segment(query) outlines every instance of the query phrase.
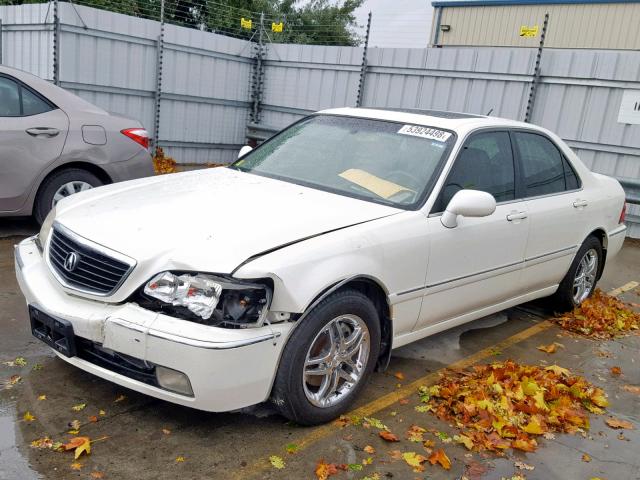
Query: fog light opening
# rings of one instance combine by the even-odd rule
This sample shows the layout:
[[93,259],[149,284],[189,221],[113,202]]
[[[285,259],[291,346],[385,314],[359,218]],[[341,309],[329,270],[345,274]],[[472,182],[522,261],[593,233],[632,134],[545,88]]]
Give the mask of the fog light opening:
[[158,383],[161,388],[184,395],[193,397],[194,395],[189,379],[184,373],[162,366],[156,366],[156,378]]

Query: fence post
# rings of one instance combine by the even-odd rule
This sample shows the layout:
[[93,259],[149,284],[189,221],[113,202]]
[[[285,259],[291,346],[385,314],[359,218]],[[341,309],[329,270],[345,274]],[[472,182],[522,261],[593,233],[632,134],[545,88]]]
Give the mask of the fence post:
[[161,110],[162,79],[163,65],[164,43],[165,15],[165,0],[161,0],[160,7],[160,33],[157,39],[157,50],[156,73],[155,102],[155,109],[153,133],[152,151],[154,154],[159,145],[160,120]]
[[60,84],[60,24],[58,4],[58,0],[53,0],[53,17],[54,21],[53,26],[53,82],[56,86]]
[[356,107],[361,107],[364,94],[365,78],[367,67],[367,54],[369,41],[370,31],[372,17],[372,13],[370,10],[368,17],[365,40],[362,59],[360,75],[357,94]]
[[251,91],[252,97],[252,101],[251,122],[256,123],[260,123],[261,111],[261,107],[264,79],[264,66],[263,61],[265,52],[264,37],[264,13],[261,13],[260,17],[258,37],[258,42],[256,46],[256,54],[254,66],[255,70],[252,76],[253,83]]
[[545,16],[539,44],[537,52],[536,61],[530,88],[529,96],[525,113],[524,122],[530,122],[534,105],[537,87],[540,76],[540,67],[546,33],[548,25],[549,13],[546,13]]

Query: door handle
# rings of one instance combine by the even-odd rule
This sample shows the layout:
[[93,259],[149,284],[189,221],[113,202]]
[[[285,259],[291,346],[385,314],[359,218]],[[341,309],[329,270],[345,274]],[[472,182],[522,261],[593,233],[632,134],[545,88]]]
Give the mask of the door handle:
[[55,128],[41,127],[34,127],[26,129],[26,133],[32,136],[36,137],[41,136],[49,138],[57,136],[61,131]]
[[523,211],[519,212],[513,212],[507,215],[506,218],[509,221],[519,220],[526,219],[528,215],[527,216],[527,212]]
[[576,208],[586,207],[588,205],[588,201],[586,200],[577,200],[573,202],[573,207]]

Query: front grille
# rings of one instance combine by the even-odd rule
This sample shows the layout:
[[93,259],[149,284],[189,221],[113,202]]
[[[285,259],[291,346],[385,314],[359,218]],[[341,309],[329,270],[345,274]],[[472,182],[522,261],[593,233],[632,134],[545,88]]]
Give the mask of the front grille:
[[100,247],[91,247],[87,241],[80,242],[72,233],[54,226],[51,233],[48,255],[51,267],[58,278],[65,286],[89,293],[101,295],[107,295],[113,293],[122,283],[128,275],[133,267],[133,262],[127,262],[109,255]]

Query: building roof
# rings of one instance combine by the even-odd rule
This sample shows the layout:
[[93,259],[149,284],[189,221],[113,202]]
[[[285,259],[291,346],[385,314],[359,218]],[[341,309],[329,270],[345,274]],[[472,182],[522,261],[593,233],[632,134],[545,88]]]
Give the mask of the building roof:
[[477,6],[525,5],[538,5],[561,4],[596,4],[627,3],[640,3],[640,0],[436,0],[431,3],[433,7],[454,7]]

